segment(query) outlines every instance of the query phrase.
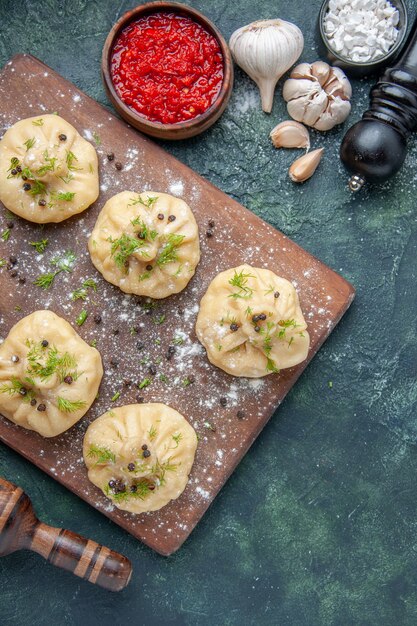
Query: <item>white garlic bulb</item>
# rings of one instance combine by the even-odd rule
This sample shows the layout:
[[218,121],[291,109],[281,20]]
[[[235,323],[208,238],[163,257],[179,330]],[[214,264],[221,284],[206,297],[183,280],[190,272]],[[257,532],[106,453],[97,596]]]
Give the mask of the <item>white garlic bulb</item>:
[[236,62],[257,84],[260,91],[263,111],[270,113],[272,109],[273,97],[276,84],[281,77],[297,60],[301,55],[304,45],[303,34],[295,24],[279,19],[256,21],[235,31],[230,38],[229,45],[233,56]]
[[325,62],[319,61],[312,64],[302,63],[293,69],[288,80],[284,83],[283,96],[287,103],[287,109],[290,116],[295,120],[321,131],[326,131],[345,121],[351,111],[350,99],[352,92],[350,82],[342,70],[337,67],[331,67]]

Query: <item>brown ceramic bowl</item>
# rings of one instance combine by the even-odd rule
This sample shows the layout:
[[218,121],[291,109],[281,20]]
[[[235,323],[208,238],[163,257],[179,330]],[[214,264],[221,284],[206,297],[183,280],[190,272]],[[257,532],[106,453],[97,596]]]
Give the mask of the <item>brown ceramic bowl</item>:
[[[121,116],[131,125],[144,133],[158,138],[176,140],[188,138],[201,133],[214,124],[224,111],[230,98],[233,84],[233,65],[231,55],[225,40],[214,24],[198,11],[188,6],[174,2],[154,2],[141,5],[123,15],[115,24],[107,36],[102,53],[102,77],[108,97]],[[222,86],[218,96],[214,103],[202,114],[190,120],[171,124],[166,124],[149,121],[124,103],[117,93],[112,81],[110,69],[111,57],[114,44],[121,31],[131,22],[143,16],[162,11],[167,11],[188,17],[200,24],[217,39],[223,56],[224,64],[224,76]]]

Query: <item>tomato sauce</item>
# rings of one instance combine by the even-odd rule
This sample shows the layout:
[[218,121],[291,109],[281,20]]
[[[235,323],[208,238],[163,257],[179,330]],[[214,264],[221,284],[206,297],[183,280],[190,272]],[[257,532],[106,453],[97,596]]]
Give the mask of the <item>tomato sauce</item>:
[[188,17],[173,13],[158,12],[138,19],[127,26],[116,39],[111,58],[111,74],[113,83],[118,94],[125,104],[150,121],[169,124],[190,120],[204,113],[215,101],[220,91],[223,80],[223,56],[217,39],[201,25]]

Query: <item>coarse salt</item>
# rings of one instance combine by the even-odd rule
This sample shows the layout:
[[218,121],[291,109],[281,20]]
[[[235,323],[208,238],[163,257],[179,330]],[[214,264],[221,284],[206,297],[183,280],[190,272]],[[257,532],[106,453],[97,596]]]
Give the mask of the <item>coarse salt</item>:
[[329,9],[324,19],[324,28],[330,47],[340,56],[353,62],[364,63],[377,60],[386,55],[395,43],[399,33],[399,11],[387,0],[329,0]]

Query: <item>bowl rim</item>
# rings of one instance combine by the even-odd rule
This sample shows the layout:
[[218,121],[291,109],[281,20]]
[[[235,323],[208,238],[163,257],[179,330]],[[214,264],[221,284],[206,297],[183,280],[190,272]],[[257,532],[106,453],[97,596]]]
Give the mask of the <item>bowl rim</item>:
[[322,40],[328,50],[334,57],[334,58],[343,63],[347,66],[361,68],[371,68],[380,64],[382,64],[395,55],[403,44],[407,35],[408,23],[408,11],[404,0],[388,0],[397,8],[400,4],[404,17],[404,22],[401,27],[396,41],[384,56],[378,58],[373,61],[361,62],[354,61],[342,56],[331,47],[326,33],[324,29],[324,18],[327,11],[330,0],[323,0],[319,14],[319,27]]
[[[221,33],[211,20],[195,8],[176,2],[159,1],[141,4],[126,12],[115,22],[108,34],[103,46],[101,62],[102,77],[111,96],[117,103],[121,114],[134,119],[145,128],[154,130],[160,133],[174,131],[187,131],[197,125],[202,125],[212,117],[230,96],[233,79],[233,64],[231,54],[226,41]],[[114,44],[121,31],[130,23],[141,16],[152,13],[158,13],[165,11],[171,11],[186,14],[206,28],[215,37],[219,44],[223,59],[223,79],[221,88],[215,100],[205,112],[189,120],[171,123],[154,122],[139,114],[132,108],[125,104],[116,91],[112,79],[110,69],[110,63]]]

